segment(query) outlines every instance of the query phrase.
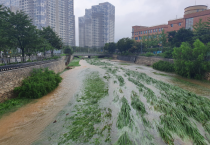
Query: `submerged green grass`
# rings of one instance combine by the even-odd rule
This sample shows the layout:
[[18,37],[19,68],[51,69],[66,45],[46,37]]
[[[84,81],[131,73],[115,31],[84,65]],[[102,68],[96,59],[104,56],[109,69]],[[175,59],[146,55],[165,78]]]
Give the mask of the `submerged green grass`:
[[[66,144],[71,140],[77,143],[86,143],[92,140],[94,140],[95,144],[100,141],[103,136],[105,136],[105,138],[103,142],[110,142],[111,137],[110,136],[112,123],[110,123],[110,121],[112,117],[112,110],[108,108],[100,108],[99,103],[100,100],[108,94],[108,89],[105,82],[100,77],[98,72],[94,72],[89,75],[88,76],[84,82],[84,86],[83,94],[77,96],[78,105],[74,106],[75,111],[74,115],[68,118],[66,118],[66,123],[69,124],[67,128],[68,132],[67,132],[60,138],[61,140],[59,144]],[[96,127],[96,125],[98,125],[102,123],[103,121],[103,125],[101,129],[101,127]],[[96,136],[98,137],[93,137]]]
[[[161,81],[158,81],[150,77],[145,74],[133,71],[127,70],[126,74],[130,76],[129,80],[139,87],[139,91],[142,92],[148,103],[153,106],[156,111],[163,113],[160,117],[160,121],[158,125],[156,125],[162,139],[168,144],[174,144],[174,138],[173,134],[177,135],[184,140],[185,139],[189,138],[193,140],[194,144],[200,144],[204,145],[207,144],[207,140],[210,132],[209,119],[210,121],[210,100],[206,98],[199,96],[175,86],[165,83]],[[157,97],[153,91],[145,86],[143,83],[146,83],[147,85],[151,85],[159,89],[161,97]],[[206,132],[206,137],[202,136],[200,132],[194,122],[196,121],[202,124]]]
[[133,143],[130,139],[127,132],[124,132],[120,137],[116,143],[113,145],[133,145]]
[[127,126],[131,128],[132,128],[133,122],[133,120],[130,114],[131,110],[130,105],[128,103],[127,99],[124,97],[121,99],[122,103],[121,109],[118,115],[117,121],[117,125],[118,129],[122,129],[123,127]]
[[80,59],[76,58],[74,58],[69,64],[69,65],[67,66],[72,67],[80,66],[79,61],[80,63]]

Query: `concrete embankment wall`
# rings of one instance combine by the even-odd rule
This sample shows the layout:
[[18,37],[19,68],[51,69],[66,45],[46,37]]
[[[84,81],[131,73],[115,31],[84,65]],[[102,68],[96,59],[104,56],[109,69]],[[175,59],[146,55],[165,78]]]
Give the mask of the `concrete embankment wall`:
[[174,59],[169,59],[156,57],[152,57],[138,56],[126,56],[112,55],[113,58],[116,59],[125,61],[134,62],[137,64],[149,65],[153,65],[156,61],[157,62],[161,60],[163,61],[167,61],[171,63],[175,62],[172,60]]
[[[33,69],[44,68],[48,68],[56,73],[62,72],[65,68],[66,67],[65,63],[67,58],[65,57],[67,56],[62,56],[59,60],[48,63],[23,68],[15,69],[13,70],[0,72],[0,103],[3,102],[8,99],[16,97],[14,93],[13,92],[14,88],[17,87],[21,86],[22,82],[22,80],[29,76],[30,76],[31,73]],[[73,58],[73,56],[70,56],[70,62]]]

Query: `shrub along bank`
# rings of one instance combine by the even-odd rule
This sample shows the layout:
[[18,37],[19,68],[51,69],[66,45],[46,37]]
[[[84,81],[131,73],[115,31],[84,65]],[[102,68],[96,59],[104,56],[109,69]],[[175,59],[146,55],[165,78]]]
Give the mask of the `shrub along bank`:
[[153,68],[159,70],[169,72],[176,72],[177,74],[182,76],[185,77],[197,79],[203,79],[203,77],[205,73],[210,71],[210,62],[206,60],[209,57],[210,53],[210,42],[206,45],[203,43],[198,39],[194,42],[193,47],[187,42],[183,42],[181,46],[179,47],[175,47],[173,52],[172,52],[174,60],[174,64],[170,64],[169,62],[160,61],[156,63],[153,64]]
[[14,89],[14,93],[17,94],[18,97],[13,99],[8,100],[3,103],[0,103],[0,116],[8,112],[14,111],[18,108],[32,101],[32,99],[35,99],[40,98],[45,95],[52,91],[58,86],[62,79],[59,75],[54,73],[55,72],[47,69],[34,69],[30,77],[27,78],[23,80],[22,85],[23,86],[17,87]]
[[174,72],[175,71],[174,68],[174,64],[173,64],[169,62],[160,60],[160,61],[157,62],[153,64],[153,68],[157,70],[169,72]]

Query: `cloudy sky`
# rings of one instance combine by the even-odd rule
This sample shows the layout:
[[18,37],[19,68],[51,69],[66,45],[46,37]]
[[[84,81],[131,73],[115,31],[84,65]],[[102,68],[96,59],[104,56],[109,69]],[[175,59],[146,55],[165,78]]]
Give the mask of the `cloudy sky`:
[[[74,0],[75,13],[76,25],[76,42],[77,46],[79,45],[78,22],[78,17],[85,15],[85,9],[89,9],[93,5],[97,5],[104,2],[109,2],[115,6],[115,42],[124,37],[131,37],[131,34],[132,26],[136,25],[151,26],[162,24],[167,24],[168,20],[176,19],[176,15],[178,19],[179,18],[183,17],[184,12],[184,8],[190,6],[195,5],[195,0],[105,0],[107,1],[101,0]],[[210,8],[210,1],[208,0],[196,0],[196,4],[199,5],[208,5]]]

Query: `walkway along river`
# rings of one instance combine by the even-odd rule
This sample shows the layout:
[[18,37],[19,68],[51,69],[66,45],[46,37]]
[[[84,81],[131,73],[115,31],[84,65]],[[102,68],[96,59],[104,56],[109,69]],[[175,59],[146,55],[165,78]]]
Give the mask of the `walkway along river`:
[[147,145],[150,144],[178,144],[209,144],[210,122],[209,108],[210,104],[210,90],[209,83],[205,83],[198,81],[183,79],[175,75],[156,71],[149,67],[127,63],[115,60],[115,61],[92,59],[79,61],[81,66],[65,72],[61,75],[64,79],[58,88],[46,96],[33,102],[6,116],[3,116],[0,120],[0,144],[3,145],[27,145],[32,144],[36,145],[57,144],[93,145],[98,144],[106,145],[113,144],[125,145],[123,144],[143,144]]

